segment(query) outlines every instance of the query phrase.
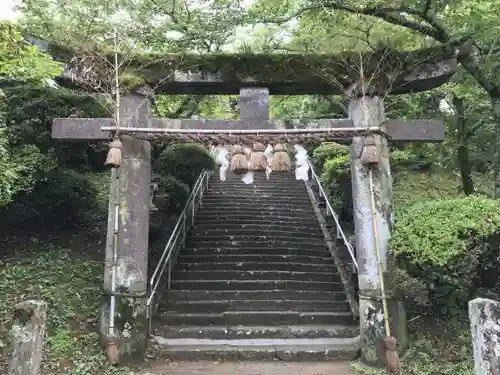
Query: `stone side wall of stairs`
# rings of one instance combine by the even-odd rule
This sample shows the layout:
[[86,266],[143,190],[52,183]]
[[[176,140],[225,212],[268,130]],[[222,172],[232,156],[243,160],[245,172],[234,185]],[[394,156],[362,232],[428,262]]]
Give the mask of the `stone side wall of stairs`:
[[219,359],[300,360],[329,360],[353,358],[357,355],[359,343],[357,318],[353,314],[338,271],[328,248],[305,185],[302,181],[296,181],[292,173],[280,174],[274,173],[269,181],[259,175],[254,184],[244,185],[237,176],[231,176],[224,182],[213,179],[205,193],[202,207],[196,217],[195,224],[188,236],[185,248],[180,251],[172,278],[171,289],[163,294],[154,323],[154,336],[163,355],[174,360]]

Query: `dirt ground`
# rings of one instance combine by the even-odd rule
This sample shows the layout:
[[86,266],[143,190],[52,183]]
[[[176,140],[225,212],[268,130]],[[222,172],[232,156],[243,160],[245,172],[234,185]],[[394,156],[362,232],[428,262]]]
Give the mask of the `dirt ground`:
[[141,374],[143,375],[150,374],[160,375],[246,375],[357,375],[349,367],[349,362],[276,362],[228,362],[224,363],[212,362],[180,362],[172,363],[151,368]]

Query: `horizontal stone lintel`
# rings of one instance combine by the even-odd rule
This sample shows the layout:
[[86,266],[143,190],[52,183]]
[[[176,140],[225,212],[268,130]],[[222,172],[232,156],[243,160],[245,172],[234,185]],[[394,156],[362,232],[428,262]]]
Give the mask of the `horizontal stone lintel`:
[[[155,93],[171,95],[181,94],[186,95],[237,95],[242,88],[264,87],[268,89],[271,95],[341,95],[355,82],[354,78],[345,82],[341,87],[332,84],[317,76],[310,76],[308,80],[297,79],[293,81],[273,82],[266,80],[248,78],[244,80],[234,79],[221,79],[218,75],[202,72],[195,72],[185,73],[177,72],[170,79],[160,78],[145,79],[144,83],[154,88]],[[396,95],[426,91],[442,86],[451,78],[456,71],[455,69],[441,69],[441,65],[450,66],[450,65],[438,63],[435,69],[426,74],[418,75],[412,73],[393,82],[387,90],[379,90],[378,95]],[[66,74],[55,79],[61,86],[69,88],[90,90],[91,88],[74,81]],[[332,81],[339,81],[335,76]]]
[[[271,54],[253,54],[249,53],[229,54],[174,54],[137,56],[130,60],[124,57],[131,74],[136,76],[138,82],[153,87],[155,92],[169,94],[215,94],[223,95],[238,94],[242,87],[258,87],[269,88],[270,95],[343,94],[345,90],[363,79],[372,81],[376,87],[370,88],[380,94],[401,94],[428,90],[444,84],[457,70],[458,58],[470,54],[472,46],[469,40],[454,40],[449,43],[433,47],[409,51],[378,50],[361,55],[357,52],[344,53],[335,55],[303,53]],[[61,85],[93,90],[82,82],[74,81],[68,70],[72,59],[79,52],[33,37],[28,37],[29,41],[53,56],[56,60],[67,64],[64,74],[57,79]],[[360,78],[357,68],[360,64],[361,57],[367,74]],[[101,58],[113,61],[114,56],[105,54]]]
[[[199,119],[151,119],[151,128],[176,129],[186,129],[243,130],[256,129],[260,130],[271,129],[323,128],[350,128],[354,126],[350,119],[330,119],[266,120],[221,120]],[[381,126],[392,142],[440,142],[444,140],[444,123],[439,120],[388,120]],[[110,118],[60,118],[53,121],[52,138],[62,140],[105,140],[110,138],[110,131],[101,131],[102,127],[114,127],[114,120]]]

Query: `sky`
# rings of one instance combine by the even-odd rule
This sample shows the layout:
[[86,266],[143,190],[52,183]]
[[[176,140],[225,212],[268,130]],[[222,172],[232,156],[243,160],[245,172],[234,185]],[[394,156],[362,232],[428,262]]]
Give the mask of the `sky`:
[[[23,0],[0,0],[0,20],[4,20],[15,21],[21,16],[19,12],[14,10],[15,6],[19,4]],[[251,27],[237,27],[235,31],[235,38],[239,43],[243,42],[251,37],[253,33]],[[293,21],[288,26],[288,30],[284,30],[283,35],[279,35],[286,40],[289,36],[289,27],[293,28]],[[245,7],[250,7],[255,0],[242,0],[242,5]],[[233,49],[235,45],[229,45],[224,47],[229,51]],[[262,25],[258,25],[257,29],[264,26]],[[253,30],[254,32],[257,30]]]
[[14,9],[15,5],[19,3],[19,0],[0,0],[0,20],[15,20],[19,15],[19,13],[14,11]]

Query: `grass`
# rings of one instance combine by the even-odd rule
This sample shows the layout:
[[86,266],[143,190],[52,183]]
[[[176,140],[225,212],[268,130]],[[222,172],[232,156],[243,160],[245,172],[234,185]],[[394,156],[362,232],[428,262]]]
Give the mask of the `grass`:
[[[437,321],[433,318],[414,320],[409,326],[412,338],[412,342],[406,353],[401,357],[404,375],[475,375],[472,354],[472,342],[468,321]],[[362,375],[386,375],[385,370],[370,368],[359,362],[355,362],[351,366],[353,370]]]
[[[100,305],[103,265],[102,258],[88,253],[62,246],[52,246],[48,244],[38,244],[22,249],[8,259],[0,261],[0,327],[10,327],[14,305],[28,298],[42,299],[48,306],[47,336],[45,342],[42,375],[109,375],[121,373],[117,369],[107,366],[98,344],[98,319],[100,311]],[[6,352],[6,344],[8,332],[5,328],[0,334],[0,341]],[[5,356],[1,362],[5,364]]]

